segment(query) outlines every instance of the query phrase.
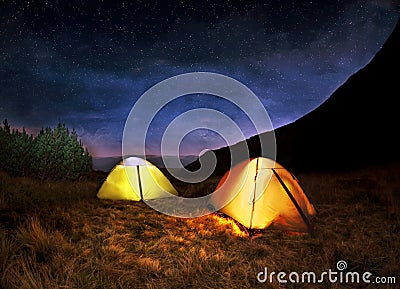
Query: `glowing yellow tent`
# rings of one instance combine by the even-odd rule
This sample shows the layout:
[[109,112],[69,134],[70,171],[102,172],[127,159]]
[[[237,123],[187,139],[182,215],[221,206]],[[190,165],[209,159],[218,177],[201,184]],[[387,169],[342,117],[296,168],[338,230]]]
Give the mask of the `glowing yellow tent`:
[[231,217],[249,229],[264,229],[268,227],[290,231],[304,232],[308,232],[312,230],[310,221],[316,214],[314,207],[310,202],[294,175],[273,160],[265,158],[254,158],[240,163],[226,173],[217,186],[216,191],[209,200],[209,204],[215,208],[221,208],[220,211]]
[[162,172],[158,168],[148,161],[137,157],[129,157],[118,164],[113,168],[100,188],[98,192],[97,197],[101,199],[122,200],[132,200],[137,201],[144,200],[157,199],[171,196],[171,194],[178,195],[176,190]]

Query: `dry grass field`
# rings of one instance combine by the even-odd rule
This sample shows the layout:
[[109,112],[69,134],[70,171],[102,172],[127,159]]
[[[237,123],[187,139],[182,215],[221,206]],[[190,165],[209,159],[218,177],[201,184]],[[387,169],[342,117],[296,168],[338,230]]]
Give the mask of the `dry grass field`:
[[[330,270],[336,270],[337,261],[343,260],[347,262],[347,271],[372,273],[371,281],[376,277],[395,277],[398,287],[400,283],[399,268],[400,260],[400,165],[395,164],[376,168],[365,168],[337,173],[310,173],[297,175],[303,187],[316,207],[317,217],[313,220],[314,232],[310,234],[296,234],[268,229],[259,231],[251,238],[243,228],[230,218],[217,213],[194,219],[184,219],[167,216],[155,211],[142,202],[107,201],[95,198],[102,180],[101,176],[82,183],[41,182],[25,178],[11,178],[4,173],[0,173],[0,286],[5,289],[20,288],[38,289],[43,288],[274,288],[316,288],[316,284],[303,283],[299,284],[292,283],[280,284],[276,278],[272,282],[258,283],[257,273],[264,270],[287,273],[312,271],[318,274]],[[396,284],[379,286],[375,284],[329,282],[327,278],[317,288],[397,288]],[[177,188],[189,196],[195,196],[200,189],[212,191],[219,179],[215,178],[202,185]]]

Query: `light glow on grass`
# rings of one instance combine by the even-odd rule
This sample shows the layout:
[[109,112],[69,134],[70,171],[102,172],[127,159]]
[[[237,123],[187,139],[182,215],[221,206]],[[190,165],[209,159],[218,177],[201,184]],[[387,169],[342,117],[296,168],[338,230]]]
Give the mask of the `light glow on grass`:
[[[223,227],[230,227],[231,229],[231,231],[234,236],[243,237],[247,237],[248,235],[248,233],[241,229],[238,225],[233,219],[219,216],[220,215],[213,215],[212,217],[216,222],[218,226]],[[227,228],[225,229],[229,231],[229,229]]]

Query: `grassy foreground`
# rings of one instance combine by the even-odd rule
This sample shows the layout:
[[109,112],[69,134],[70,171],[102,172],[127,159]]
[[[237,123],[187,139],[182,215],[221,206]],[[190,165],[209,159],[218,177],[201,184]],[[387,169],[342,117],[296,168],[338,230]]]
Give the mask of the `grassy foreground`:
[[[161,214],[141,202],[129,202],[100,200],[95,197],[102,180],[101,177],[82,183],[40,182],[25,178],[11,178],[4,173],[0,173],[0,288],[221,288],[315,288],[316,284],[280,284],[274,276],[273,282],[258,283],[256,275],[266,267],[270,271],[299,272],[312,271],[318,274],[330,269],[336,271],[336,263],[341,260],[347,261],[347,271],[358,272],[370,271],[373,277],[395,277],[398,287],[400,283],[399,268],[400,260],[400,166],[396,164],[379,168],[367,168],[339,173],[313,173],[297,175],[303,187],[316,207],[317,215],[313,222],[315,231],[311,234],[292,234],[280,231],[264,230],[251,239],[232,219],[217,213],[194,219],[180,219]],[[332,283],[326,278],[317,288],[395,288],[395,285]],[[198,189],[213,189],[218,179],[209,181],[207,187],[199,185]],[[191,186],[185,193],[195,195],[196,186]]]

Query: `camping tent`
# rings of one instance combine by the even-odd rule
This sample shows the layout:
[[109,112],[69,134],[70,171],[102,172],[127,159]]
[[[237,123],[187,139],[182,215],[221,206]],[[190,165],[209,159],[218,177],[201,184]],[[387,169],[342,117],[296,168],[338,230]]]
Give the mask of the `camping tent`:
[[255,158],[243,161],[226,173],[219,183],[214,194],[210,197],[209,204],[214,208],[221,208],[220,211],[231,217],[249,229],[263,229],[268,227],[290,231],[304,232],[308,232],[312,229],[310,221],[316,212],[314,208],[294,175],[273,160],[265,158]]
[[171,194],[178,195],[176,190],[162,172],[158,168],[148,161],[137,157],[129,157],[119,163],[113,168],[100,188],[98,192],[97,197],[101,199],[122,200],[132,200],[136,201],[143,200],[157,199],[171,196]]

